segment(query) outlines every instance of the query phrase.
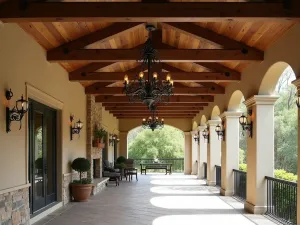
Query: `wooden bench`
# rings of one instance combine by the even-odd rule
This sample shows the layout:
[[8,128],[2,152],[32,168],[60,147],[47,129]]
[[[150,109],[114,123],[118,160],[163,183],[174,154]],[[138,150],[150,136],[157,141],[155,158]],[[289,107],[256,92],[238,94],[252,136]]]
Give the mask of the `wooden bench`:
[[146,176],[146,171],[150,169],[154,169],[154,170],[158,169],[162,169],[166,171],[166,176],[169,172],[170,175],[172,172],[172,164],[168,163],[142,163],[140,164],[141,168],[141,174],[143,174],[143,171]]

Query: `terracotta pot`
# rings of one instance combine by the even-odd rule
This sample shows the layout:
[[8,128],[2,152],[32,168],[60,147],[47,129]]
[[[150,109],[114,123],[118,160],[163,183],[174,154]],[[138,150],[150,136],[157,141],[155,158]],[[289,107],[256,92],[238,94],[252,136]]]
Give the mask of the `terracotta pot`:
[[105,143],[103,143],[99,142],[98,144],[98,148],[104,148],[105,147]]
[[92,188],[92,184],[71,184],[72,193],[72,197],[73,195],[75,201],[82,202],[87,201],[89,197],[91,194]]

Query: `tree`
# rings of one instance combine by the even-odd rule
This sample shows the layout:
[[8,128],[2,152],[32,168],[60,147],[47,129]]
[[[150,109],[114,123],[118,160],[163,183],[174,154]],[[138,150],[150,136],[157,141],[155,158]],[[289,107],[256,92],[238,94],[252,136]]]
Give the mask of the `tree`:
[[[129,158],[141,159],[142,158],[148,158],[152,159],[157,158],[184,158],[184,136],[183,132],[175,128],[165,125],[164,129],[152,131],[143,129],[138,133],[132,141],[128,141],[129,143],[129,149],[128,154]],[[132,138],[131,134],[128,136]],[[132,130],[135,132],[137,130]]]

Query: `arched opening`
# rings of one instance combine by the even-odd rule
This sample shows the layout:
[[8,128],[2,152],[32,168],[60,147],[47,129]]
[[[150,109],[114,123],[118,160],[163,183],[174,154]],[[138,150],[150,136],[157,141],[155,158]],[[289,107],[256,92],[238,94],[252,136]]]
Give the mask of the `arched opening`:
[[206,124],[207,120],[206,116],[204,115],[202,115],[200,122],[201,127],[202,126]]
[[[128,134],[127,138],[128,148],[128,153],[127,157],[135,160],[136,169],[140,163],[151,163],[155,162],[162,163],[172,163],[172,172],[183,172],[184,168],[184,147],[185,140],[184,132],[172,126],[165,125],[163,129],[158,129],[153,131],[145,129],[140,126],[131,130]],[[154,172],[157,170],[150,170],[150,172]]]
[[214,107],[211,114],[211,120],[221,120],[220,117],[220,110],[218,106],[214,106]]

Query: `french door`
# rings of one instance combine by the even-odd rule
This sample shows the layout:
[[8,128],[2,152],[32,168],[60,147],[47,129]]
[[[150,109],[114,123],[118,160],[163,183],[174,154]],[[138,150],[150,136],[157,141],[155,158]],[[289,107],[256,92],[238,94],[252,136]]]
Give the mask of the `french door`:
[[31,185],[30,192],[30,204],[31,214],[38,213],[39,210],[56,201],[57,192],[56,187],[57,183],[56,174],[56,131],[57,133],[56,124],[56,110],[30,99],[29,102],[29,158],[29,177]]

